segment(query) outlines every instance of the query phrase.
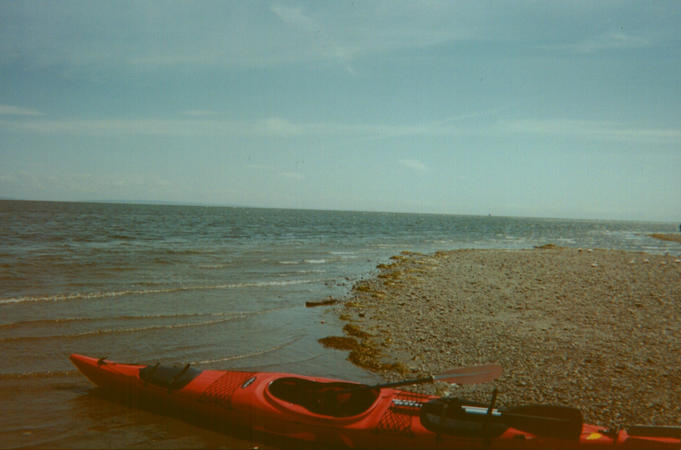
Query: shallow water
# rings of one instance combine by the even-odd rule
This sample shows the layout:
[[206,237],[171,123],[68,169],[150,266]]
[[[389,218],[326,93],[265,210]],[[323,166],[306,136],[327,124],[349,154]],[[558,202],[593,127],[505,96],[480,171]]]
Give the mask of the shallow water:
[[0,422],[0,446],[99,447],[252,447],[252,439],[235,438],[154,412],[136,410],[101,397],[69,363],[68,354],[76,352],[124,361],[178,363],[191,362],[201,368],[277,370],[371,382],[378,377],[346,362],[346,353],[322,348],[316,339],[341,333],[342,324],[328,308],[306,308],[304,303],[346,294],[354,282],[373,273],[375,266],[403,250],[425,252],[461,248],[529,248],[551,242],[565,246],[681,254],[679,243],[654,240],[648,233],[673,233],[677,224],[401,214],[205,207],[0,201],[0,398],[4,407]]

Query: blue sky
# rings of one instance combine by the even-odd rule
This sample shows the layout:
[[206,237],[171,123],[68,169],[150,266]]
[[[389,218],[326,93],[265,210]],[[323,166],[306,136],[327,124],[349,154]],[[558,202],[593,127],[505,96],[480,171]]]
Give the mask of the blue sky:
[[681,214],[681,5],[678,1],[435,1],[195,1],[0,1],[0,197],[48,200],[123,200],[277,207],[550,217],[680,221]]

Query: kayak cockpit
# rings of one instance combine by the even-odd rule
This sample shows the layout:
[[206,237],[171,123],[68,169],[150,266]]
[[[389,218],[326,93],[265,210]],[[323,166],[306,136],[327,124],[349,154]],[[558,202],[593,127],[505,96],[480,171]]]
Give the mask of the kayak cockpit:
[[369,389],[351,390],[363,386],[354,383],[336,382],[319,382],[301,378],[285,377],[272,381],[268,387],[269,394],[279,400],[291,403],[302,407],[315,414],[334,417],[352,417],[369,410],[373,404],[378,400],[379,389]]
[[193,368],[188,364],[183,367],[169,366],[163,366],[157,363],[156,365],[151,365],[144,367],[139,370],[139,376],[144,382],[168,389],[181,389],[199,375],[203,371]]

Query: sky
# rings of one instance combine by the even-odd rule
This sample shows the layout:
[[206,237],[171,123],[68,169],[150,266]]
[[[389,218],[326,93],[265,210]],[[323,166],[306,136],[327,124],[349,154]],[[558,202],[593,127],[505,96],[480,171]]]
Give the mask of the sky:
[[66,201],[138,201],[290,208],[681,222],[681,3],[677,1],[440,1],[436,0],[314,1],[0,1],[0,198]]

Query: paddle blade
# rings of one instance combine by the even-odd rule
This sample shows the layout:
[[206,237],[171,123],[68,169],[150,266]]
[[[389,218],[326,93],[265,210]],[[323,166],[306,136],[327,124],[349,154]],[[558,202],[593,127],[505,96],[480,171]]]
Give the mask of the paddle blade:
[[440,381],[462,385],[467,384],[475,384],[489,382],[495,380],[501,375],[503,370],[501,366],[496,364],[489,364],[485,365],[476,366],[452,369],[444,373],[432,376],[432,381]]

